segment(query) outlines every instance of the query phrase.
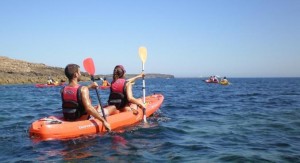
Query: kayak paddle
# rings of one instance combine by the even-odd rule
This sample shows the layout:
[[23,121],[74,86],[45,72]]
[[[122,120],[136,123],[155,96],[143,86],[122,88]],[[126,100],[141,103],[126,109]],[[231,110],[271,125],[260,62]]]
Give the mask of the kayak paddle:
[[[139,56],[142,62],[142,72],[144,72],[144,65],[146,61],[147,57],[147,49],[144,47],[140,47],[139,50]],[[143,101],[144,105],[146,103],[145,98],[145,93],[146,95],[145,90],[145,80],[143,75],[143,88],[142,86],[143,92]],[[146,116],[146,108],[143,108],[143,118],[145,123],[147,123]]]
[[[95,69],[94,63],[92,58],[86,58],[83,62],[84,67],[87,72],[91,75],[91,78],[93,82],[95,81],[94,77]],[[98,89],[96,89],[96,93],[98,98],[98,100],[102,113],[103,116],[106,121],[106,116],[103,108],[101,103],[100,96],[98,92]]]

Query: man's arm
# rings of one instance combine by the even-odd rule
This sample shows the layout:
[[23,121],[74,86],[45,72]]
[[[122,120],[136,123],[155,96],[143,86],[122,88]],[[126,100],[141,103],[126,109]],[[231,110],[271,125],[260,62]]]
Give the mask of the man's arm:
[[82,99],[83,105],[87,113],[91,115],[95,118],[99,120],[103,123],[106,128],[106,129],[110,131],[111,130],[110,126],[105,119],[101,116],[100,115],[94,107],[92,106],[91,101],[89,98],[89,91],[88,87],[84,86],[81,89]]
[[91,84],[86,87],[90,90],[91,89],[96,89],[98,87],[98,83],[96,82],[92,82]]

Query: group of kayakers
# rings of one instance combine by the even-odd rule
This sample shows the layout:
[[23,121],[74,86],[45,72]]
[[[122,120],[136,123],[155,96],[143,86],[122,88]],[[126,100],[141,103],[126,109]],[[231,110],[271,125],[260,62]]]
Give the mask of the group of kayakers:
[[[76,64],[68,64],[65,68],[65,74],[70,83],[61,89],[62,103],[63,114],[65,119],[70,121],[90,119],[91,118],[95,118],[102,121],[107,130],[112,130],[109,124],[103,117],[101,111],[101,107],[99,104],[96,106],[92,106],[91,98],[89,93],[89,89],[98,89],[98,83],[94,82],[87,86],[83,86],[79,85],[79,79],[81,75],[80,70],[80,66]],[[108,101],[108,105],[104,108],[104,113],[106,116],[118,113],[118,112],[131,111],[135,114],[138,114],[138,107],[145,108],[145,105],[142,100],[134,98],[132,90],[132,84],[137,79],[145,76],[144,72],[134,77],[127,80],[125,79],[126,69],[121,65],[116,65],[113,71],[113,80],[111,84],[105,79],[103,82],[104,85],[110,85],[111,89]]]
[[51,76],[49,76],[47,81],[47,85],[55,85],[56,86],[60,85],[64,85],[65,80],[61,79],[60,82],[59,84],[59,82],[54,80]]
[[48,85],[54,85],[58,83],[58,82],[53,79],[49,76],[47,82]]
[[226,76],[225,76],[219,80],[217,76],[211,76],[206,80],[204,81],[207,83],[218,83],[224,85],[230,84],[229,83],[227,79]]
[[217,77],[215,76],[210,76],[210,78],[206,81],[209,83],[218,83],[219,81]]

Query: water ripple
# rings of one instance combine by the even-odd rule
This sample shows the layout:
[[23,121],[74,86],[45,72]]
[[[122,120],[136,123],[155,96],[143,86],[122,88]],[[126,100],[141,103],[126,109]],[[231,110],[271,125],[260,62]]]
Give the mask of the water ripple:
[[[147,79],[146,84],[147,94],[158,93],[164,94],[165,100],[160,109],[153,116],[148,118],[149,124],[139,123],[113,132],[109,134],[98,134],[72,139],[57,141],[37,141],[28,137],[28,128],[34,120],[51,115],[56,115],[61,113],[60,107],[61,101],[58,88],[49,88],[39,89],[31,85],[22,85],[0,86],[0,97],[2,114],[0,116],[0,145],[0,161],[5,162],[141,162],[278,162],[300,162],[300,111],[300,87],[299,78],[293,80],[282,78],[266,78],[230,79],[231,85],[225,86],[214,84],[206,84],[200,79],[177,78],[179,79]],[[134,87],[134,93],[137,97],[142,96],[142,81],[137,81]],[[109,91],[100,91],[102,102],[107,101]],[[97,99],[96,94],[93,90],[91,93],[92,99]],[[93,104],[97,104],[97,100],[93,100]]]

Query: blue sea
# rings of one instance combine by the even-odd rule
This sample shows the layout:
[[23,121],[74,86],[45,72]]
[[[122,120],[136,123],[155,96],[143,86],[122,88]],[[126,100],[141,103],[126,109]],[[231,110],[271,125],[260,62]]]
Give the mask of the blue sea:
[[[0,117],[0,162],[118,162],[122,163],[131,162],[224,162],[300,162],[300,78],[229,78],[231,84],[226,86],[215,84],[207,84],[200,78],[176,78],[174,79],[146,79],[146,94],[160,93],[164,95],[165,99],[161,107],[153,116],[148,118],[149,124],[140,123],[111,133],[94,135],[65,140],[39,141],[28,136],[28,130],[31,123],[40,118],[60,114],[61,101],[59,91],[61,87],[43,88],[36,88],[33,84],[27,85],[0,85],[0,109],[2,113]],[[138,80],[133,87],[135,97],[142,97],[142,81]],[[99,90],[102,103],[105,104],[110,90]],[[90,91],[95,106],[98,102],[95,91]]]

